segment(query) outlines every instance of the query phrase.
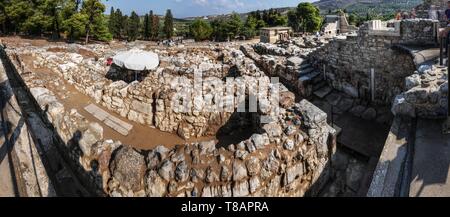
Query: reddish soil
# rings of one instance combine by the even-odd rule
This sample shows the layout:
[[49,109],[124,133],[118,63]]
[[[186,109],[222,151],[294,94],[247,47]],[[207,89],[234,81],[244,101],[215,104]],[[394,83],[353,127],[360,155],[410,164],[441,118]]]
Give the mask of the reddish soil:
[[[143,125],[133,122],[121,117],[113,112],[109,111],[107,108],[95,103],[93,99],[79,92],[74,86],[70,84],[58,74],[50,69],[45,67],[41,68],[33,68],[33,57],[29,55],[22,55],[21,58],[24,65],[37,74],[41,80],[45,81],[44,87],[47,88],[53,92],[65,106],[66,111],[70,111],[71,109],[75,109],[89,121],[99,123],[104,128],[104,139],[112,139],[116,141],[120,141],[124,144],[130,145],[136,148],[147,150],[152,149],[159,145],[163,145],[167,147],[174,147],[175,145],[201,141],[208,141],[216,138],[214,136],[188,139],[190,140],[185,140],[173,133],[163,132],[153,127]],[[124,121],[133,125],[133,127],[128,136],[123,136],[94,117],[91,114],[84,110],[84,107],[92,103],[96,105],[111,114]],[[63,85],[56,86],[53,82],[55,77],[59,77]]]

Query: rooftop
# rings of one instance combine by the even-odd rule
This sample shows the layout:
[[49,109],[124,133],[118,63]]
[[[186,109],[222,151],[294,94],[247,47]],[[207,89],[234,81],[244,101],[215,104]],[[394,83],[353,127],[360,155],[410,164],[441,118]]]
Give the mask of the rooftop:
[[289,27],[284,27],[279,26],[275,27],[265,27],[260,29],[263,30],[284,30],[288,29],[290,30],[293,28]]

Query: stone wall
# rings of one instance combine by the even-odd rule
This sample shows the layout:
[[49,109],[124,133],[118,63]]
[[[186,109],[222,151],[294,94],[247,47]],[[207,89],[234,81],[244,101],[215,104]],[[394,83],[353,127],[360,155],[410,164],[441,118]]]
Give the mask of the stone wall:
[[[232,112],[220,112],[216,113],[202,112],[195,112],[193,107],[191,112],[178,113],[174,112],[171,104],[172,98],[177,92],[182,91],[179,87],[173,87],[173,83],[179,79],[192,86],[194,72],[200,72],[203,77],[213,78],[217,80],[222,79],[230,73],[242,77],[242,82],[252,84],[251,78],[257,78],[265,75],[238,50],[228,49],[218,52],[215,47],[209,47],[209,49],[192,51],[188,53],[180,51],[159,51],[161,62],[160,67],[154,72],[149,73],[143,81],[127,83],[123,81],[112,81],[106,78],[110,72],[116,69],[104,66],[105,55],[97,60],[86,58],[76,53],[70,52],[50,52],[45,48],[23,49],[16,49],[15,52],[20,55],[33,55],[36,59],[33,64],[35,68],[47,67],[61,74],[67,81],[75,86],[77,90],[93,98],[97,104],[98,103],[124,117],[141,124],[154,127],[167,132],[178,132],[181,137],[186,138],[217,134],[217,129],[226,124]],[[203,96],[214,93],[213,90],[204,88]],[[235,66],[232,70],[230,66]],[[192,99],[196,96],[192,95]]]
[[412,75],[405,78],[406,91],[396,96],[394,103],[392,107],[392,112],[396,115],[403,116],[427,118],[439,118],[447,116],[448,106],[448,74],[446,68],[434,65],[427,67],[423,67],[416,71]]
[[335,88],[343,91],[354,97],[358,97],[369,100],[371,99],[370,80],[370,70],[373,68],[375,72],[375,102],[382,104],[391,104],[394,97],[405,90],[403,79],[412,74],[415,70],[415,65],[411,56],[405,53],[391,49],[392,45],[397,44],[431,44],[435,42],[435,35],[434,31],[435,21],[419,19],[413,20],[405,20],[401,21],[401,36],[370,35],[368,22],[361,26],[357,35],[352,35],[345,38],[337,38],[310,55],[317,66],[323,70],[324,65],[328,82]]
[[[45,88],[46,84],[34,71],[22,70],[21,62],[13,61],[39,106],[45,111],[45,115],[52,124],[56,133],[60,136],[70,153],[70,160],[79,166],[75,169],[105,194],[111,196],[270,196],[302,196],[306,193],[313,195],[317,193],[327,180],[330,172],[329,165],[330,156],[335,152],[336,132],[326,123],[327,115],[306,100],[281,109],[280,114],[273,122],[259,125],[260,131],[254,134],[247,140],[224,147],[217,147],[216,141],[179,145],[172,149],[161,146],[149,151],[138,150],[103,137],[103,129],[99,124],[89,121],[74,109],[68,111],[53,92]],[[8,52],[11,59],[19,60],[13,50]]]

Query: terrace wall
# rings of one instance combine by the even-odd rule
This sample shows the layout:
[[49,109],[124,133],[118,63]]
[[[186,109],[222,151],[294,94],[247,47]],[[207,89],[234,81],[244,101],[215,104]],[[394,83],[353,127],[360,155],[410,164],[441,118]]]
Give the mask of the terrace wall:
[[417,20],[404,20],[400,22],[400,35],[396,36],[389,34],[383,34],[383,31],[373,32],[367,23],[360,27],[357,35],[352,35],[342,39],[338,38],[332,41],[311,54],[313,60],[317,67],[321,68],[325,67],[327,78],[334,88],[344,91],[355,97],[371,100],[370,85],[370,70],[373,68],[375,72],[375,102],[382,104],[391,104],[394,97],[405,90],[404,78],[412,74],[416,69],[413,59],[409,54],[392,49],[393,45],[397,44],[420,45],[430,45],[435,43],[436,32],[436,21],[416,19]]

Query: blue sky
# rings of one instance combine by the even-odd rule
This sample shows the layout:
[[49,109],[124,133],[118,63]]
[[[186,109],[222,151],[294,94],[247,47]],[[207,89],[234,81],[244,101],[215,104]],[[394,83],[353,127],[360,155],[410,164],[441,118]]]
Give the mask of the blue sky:
[[214,15],[219,14],[224,14],[235,11],[238,12],[246,12],[259,9],[267,9],[273,7],[277,7],[296,6],[298,3],[307,1],[311,2],[314,0],[107,0],[109,1],[103,0],[107,7],[107,13],[109,13],[111,5],[115,8],[120,8],[123,12],[128,14],[134,10],[140,15],[144,14],[151,10],[151,9],[158,14],[164,14],[166,9],[171,9],[175,17],[180,18],[192,16]]

